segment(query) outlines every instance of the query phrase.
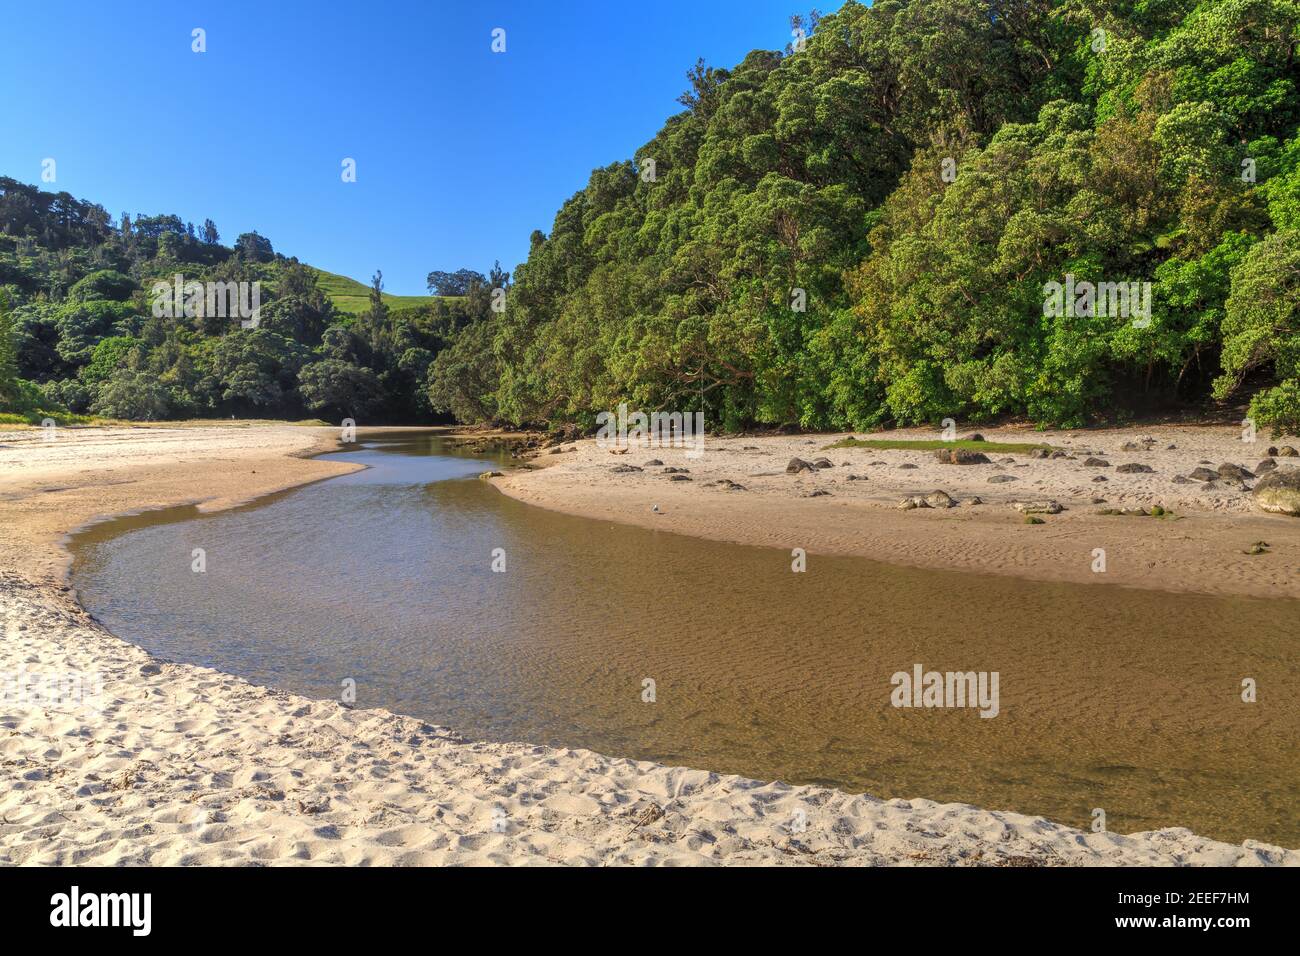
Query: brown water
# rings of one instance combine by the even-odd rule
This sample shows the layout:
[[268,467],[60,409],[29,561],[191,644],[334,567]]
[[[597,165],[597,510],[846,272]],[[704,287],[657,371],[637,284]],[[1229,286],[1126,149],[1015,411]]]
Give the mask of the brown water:
[[[166,658],[204,664],[305,695],[338,698],[343,680],[356,680],[358,707],[379,706],[454,727],[472,738],[544,743],[798,783],[819,783],[883,797],[921,797],[1038,814],[1087,829],[1094,808],[1104,808],[1112,833],[1184,825],[1207,837],[1300,845],[1300,722],[1296,603],[1040,583],[810,555],[806,574],[793,574],[788,552],[730,545],[561,515],[515,502],[470,476],[494,464],[447,453],[436,437],[373,442],[349,456],[375,467],[220,514],[199,517],[191,508],[128,518],[91,530],[76,541],[75,583],[83,602],[116,633]],[[891,675],[919,663],[927,670],[999,672],[999,715],[985,720],[973,709],[903,709],[890,706]],[[1241,702],[1244,677],[1258,682],[1258,703]],[[207,572],[191,571],[193,548],[206,549]],[[506,551],[506,573],[490,570],[495,548]],[[645,678],[655,680],[656,702],[642,701]]]

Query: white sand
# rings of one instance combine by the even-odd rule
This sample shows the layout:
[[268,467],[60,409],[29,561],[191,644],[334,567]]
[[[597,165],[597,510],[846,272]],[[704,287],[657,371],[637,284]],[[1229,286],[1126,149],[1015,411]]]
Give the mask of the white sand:
[[[192,429],[180,448],[195,460],[158,462],[154,443],[178,439],[171,430],[143,430],[130,437],[149,470],[134,473],[118,467],[125,444],[114,443],[111,469],[89,441],[57,467],[46,461],[33,483],[0,479],[0,519],[11,524],[0,551],[9,567],[0,568],[0,674],[30,686],[70,672],[80,674],[92,695],[83,700],[40,700],[0,683],[0,864],[719,864],[1300,865],[1300,853],[1248,841],[1240,847],[1203,839],[1182,828],[1128,836],[1086,833],[1033,817],[921,800],[887,802],[816,787],[796,787],[547,747],[462,742],[451,732],[382,711],[356,711],[263,688],[213,670],[163,662],[102,630],[46,577],[12,565],[24,546],[35,557],[47,547],[57,511],[71,528],[97,507],[124,508],[123,486],[133,487],[138,507],[196,500],[210,504],[238,500],[215,462],[231,452],[234,431]],[[246,431],[260,447],[259,482],[272,487],[315,476],[325,464],[282,459],[303,449],[303,430]],[[36,486],[59,479],[77,491],[61,506]],[[235,456],[238,485],[247,488],[248,457]]]

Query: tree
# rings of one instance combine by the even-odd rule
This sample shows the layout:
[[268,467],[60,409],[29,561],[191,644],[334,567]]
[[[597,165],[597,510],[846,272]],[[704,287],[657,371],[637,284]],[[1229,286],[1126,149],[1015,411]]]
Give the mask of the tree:
[[145,372],[129,369],[118,369],[108,380],[101,384],[91,405],[91,411],[95,414],[118,419],[142,421],[153,421],[165,418],[168,412],[167,391],[156,378]]
[[10,405],[17,401],[19,388],[18,381],[17,346],[15,342],[8,295],[4,290],[0,289],[0,406]]
[[442,271],[435,271],[428,273],[427,282],[428,291],[433,295],[447,297],[458,297],[466,295],[472,285],[476,282],[481,284],[486,281],[485,277],[481,274],[472,270],[462,268],[453,273]]
[[247,262],[263,263],[273,261],[274,253],[270,240],[254,231],[253,232],[240,234],[236,241],[236,255]]
[[380,383],[372,370],[334,359],[327,359],[306,365],[299,374],[300,390],[305,404],[313,410],[330,412],[357,420],[379,404],[382,399]]
[[220,236],[214,222],[210,218],[205,220],[200,233],[202,242],[209,245],[217,245],[220,241]]

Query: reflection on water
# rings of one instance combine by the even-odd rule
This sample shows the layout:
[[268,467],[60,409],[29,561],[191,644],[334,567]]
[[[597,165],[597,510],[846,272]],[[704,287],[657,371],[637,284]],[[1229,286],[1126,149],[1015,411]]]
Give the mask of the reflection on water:
[[[790,555],[561,515],[510,500],[471,476],[500,463],[456,455],[428,436],[374,441],[345,457],[374,465],[373,469],[303,488],[236,511],[198,517],[192,508],[124,519],[86,532],[76,543],[75,581],[83,602],[115,632],[166,658],[208,665],[308,696],[338,698],[344,679],[356,680],[358,706],[380,706],[454,727],[472,738],[537,742],[800,783],[821,783],[884,797],[921,797],[1038,814],[1085,828],[1100,807],[1114,833],[1183,825],[1209,837],[1300,845],[1296,603],[1048,584],[810,555],[807,573],[791,573]],[[893,709],[890,677],[919,663],[928,670],[1000,672],[1000,714],[983,720],[976,710]],[[1249,676],[1259,684],[1258,703],[1241,702],[1241,682]],[[191,572],[192,549],[206,550],[207,573]],[[507,571],[492,573],[492,553],[504,548]],[[655,680],[656,702],[641,700],[645,678]]]

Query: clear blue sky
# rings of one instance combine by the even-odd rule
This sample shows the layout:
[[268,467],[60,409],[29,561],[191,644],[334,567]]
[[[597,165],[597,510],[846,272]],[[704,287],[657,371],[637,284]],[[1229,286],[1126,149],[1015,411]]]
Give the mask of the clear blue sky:
[[[100,203],[113,215],[174,213],[199,225],[210,216],[226,242],[254,228],[271,239],[277,251],[364,281],[381,267],[388,292],[422,295],[428,270],[468,267],[485,272],[497,257],[508,270],[524,258],[533,228],[549,232],[554,213],[596,167],[629,157],[680,107],[674,102],[696,57],[729,68],[753,49],[781,49],[789,40],[789,15],[807,10],[798,0],[657,0],[650,2],[417,0],[354,2],[76,2],[33,0],[7,4],[0,36],[0,174],[39,185],[43,158],[57,160],[57,182],[41,186]],[[342,158],[357,160],[357,183],[340,182]],[[506,29],[507,53],[491,53],[491,30]],[[195,26],[207,30],[207,53],[190,51]]]

